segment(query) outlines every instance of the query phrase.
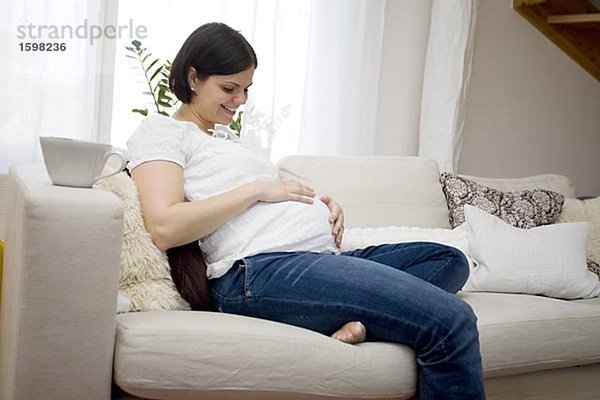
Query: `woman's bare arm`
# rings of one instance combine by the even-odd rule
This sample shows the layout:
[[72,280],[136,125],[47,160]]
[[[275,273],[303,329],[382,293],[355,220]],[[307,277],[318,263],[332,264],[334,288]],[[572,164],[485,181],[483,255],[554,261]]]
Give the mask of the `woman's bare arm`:
[[201,200],[185,202],[182,167],[169,161],[151,161],[141,164],[132,170],[132,176],[138,188],[145,226],[157,247],[164,250],[194,241],[211,233],[233,217],[237,215],[258,201],[275,202],[286,201],[313,202],[314,190],[298,182],[279,179],[258,181],[242,185],[227,192]]

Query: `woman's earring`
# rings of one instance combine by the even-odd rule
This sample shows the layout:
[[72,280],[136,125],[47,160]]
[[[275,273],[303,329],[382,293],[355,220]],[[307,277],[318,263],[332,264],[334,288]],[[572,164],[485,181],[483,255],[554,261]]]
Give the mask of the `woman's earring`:
[[190,85],[190,89],[193,93],[194,92],[196,91],[194,87]]

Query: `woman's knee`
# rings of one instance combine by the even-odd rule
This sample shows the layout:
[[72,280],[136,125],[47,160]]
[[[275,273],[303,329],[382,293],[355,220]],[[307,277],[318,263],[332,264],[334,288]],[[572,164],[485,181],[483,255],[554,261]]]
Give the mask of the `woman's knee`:
[[451,259],[451,264],[454,270],[453,272],[464,279],[464,283],[467,279],[469,275],[469,262],[465,255],[462,251],[455,247],[450,246],[446,246],[448,252]]
[[423,356],[427,354],[433,355],[435,352],[439,356],[445,356],[445,351],[452,351],[463,346],[469,346],[478,341],[477,318],[471,307],[456,295],[445,293],[438,299],[438,307],[430,320],[431,324],[425,328],[427,334],[423,336],[424,341],[422,341],[416,345],[419,356]]
[[467,335],[472,339],[478,337],[477,324],[477,316],[469,304],[457,296],[453,296],[453,299],[448,304],[448,311],[449,331],[454,333],[452,334],[456,336]]
[[468,261],[463,252],[457,248],[451,246],[439,244],[436,249],[436,257],[441,261],[443,266],[438,272],[434,282],[432,282],[446,291],[452,293],[456,293],[463,287],[469,276],[470,270]]

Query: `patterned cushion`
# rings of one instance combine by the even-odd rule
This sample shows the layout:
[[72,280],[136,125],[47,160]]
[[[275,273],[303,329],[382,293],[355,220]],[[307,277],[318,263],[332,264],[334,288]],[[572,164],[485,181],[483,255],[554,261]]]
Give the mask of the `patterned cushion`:
[[507,223],[517,228],[529,228],[554,223],[560,214],[564,200],[564,196],[558,193],[542,189],[515,191],[517,192],[503,192],[477,183],[455,174],[444,172],[441,176],[442,187],[448,203],[450,223],[453,228],[460,225],[465,221],[464,212],[464,205],[469,204],[500,218]]
[[599,281],[600,279],[600,265],[594,261],[593,261],[589,259],[587,261],[587,266],[588,270],[598,275]]

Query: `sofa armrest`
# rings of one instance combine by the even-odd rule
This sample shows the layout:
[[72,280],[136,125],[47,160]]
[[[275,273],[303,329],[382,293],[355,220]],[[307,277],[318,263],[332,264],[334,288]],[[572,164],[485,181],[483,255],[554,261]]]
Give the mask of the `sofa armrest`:
[[0,398],[15,400],[38,399],[109,399],[110,395],[117,295],[122,235],[122,202],[115,196],[107,191],[52,186],[43,165],[21,164],[11,167],[9,172],[5,259],[0,318]]

